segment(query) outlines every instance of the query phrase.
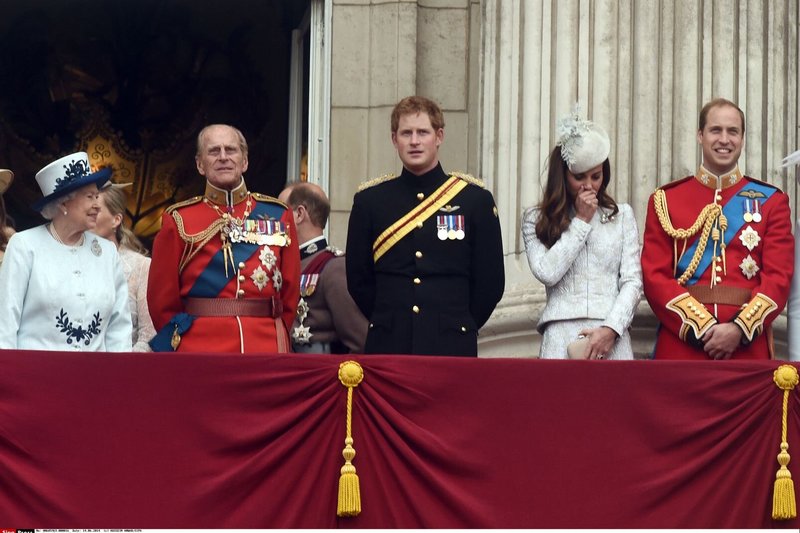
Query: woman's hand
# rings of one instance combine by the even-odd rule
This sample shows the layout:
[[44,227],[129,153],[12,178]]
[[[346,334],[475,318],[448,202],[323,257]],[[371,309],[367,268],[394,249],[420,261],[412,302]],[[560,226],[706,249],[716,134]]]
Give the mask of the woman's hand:
[[586,349],[589,351],[588,359],[603,359],[611,350],[618,337],[617,333],[612,329],[606,326],[582,330],[579,334],[588,337],[589,343]]
[[589,223],[593,217],[598,207],[597,195],[590,185],[587,184],[582,186],[580,191],[575,199],[575,204],[576,216],[585,222]]

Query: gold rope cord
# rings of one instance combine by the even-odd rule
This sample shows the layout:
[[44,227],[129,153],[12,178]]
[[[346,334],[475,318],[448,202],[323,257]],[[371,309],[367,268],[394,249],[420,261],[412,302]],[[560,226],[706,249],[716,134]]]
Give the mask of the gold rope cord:
[[359,481],[355,467],[352,463],[356,453],[353,447],[352,428],[352,411],[353,389],[359,385],[365,376],[362,368],[356,361],[347,361],[340,364],[338,375],[340,381],[347,389],[346,428],[345,448],[342,453],[346,463],[341,467],[338,491],[337,516],[342,517],[350,517],[357,516],[361,511],[360,490]]
[[788,408],[789,394],[800,381],[796,368],[791,365],[782,365],[775,370],[773,380],[778,387],[783,390],[781,439],[780,450],[777,459],[780,465],[774,484],[772,518],[776,520],[792,519],[796,517],[796,503],[793,483],[791,473],[787,467],[791,457],[788,452],[787,429]]
[[702,225],[702,231],[698,241],[698,245],[686,270],[677,280],[680,285],[684,285],[690,277],[694,274],[705,251],[708,238],[713,228],[722,211],[721,205],[715,204],[709,204],[705,206],[691,227],[686,229],[676,228],[672,225],[667,208],[666,195],[662,189],[657,189],[654,194],[654,207],[660,223],[665,232],[674,239],[686,240],[698,233]]
[[179,274],[196,254],[202,249],[204,245],[220,232],[226,221],[222,219],[217,219],[209,226],[204,230],[195,234],[188,234],[185,230],[184,224],[182,218],[176,210],[172,215],[177,227],[179,235],[185,242],[184,250],[179,265]]

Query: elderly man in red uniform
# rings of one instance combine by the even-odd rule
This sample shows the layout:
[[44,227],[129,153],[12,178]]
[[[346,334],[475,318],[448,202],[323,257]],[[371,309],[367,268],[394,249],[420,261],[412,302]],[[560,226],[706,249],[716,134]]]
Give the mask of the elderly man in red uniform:
[[703,163],[694,175],[658,188],[649,200],[642,258],[645,297],[661,323],[655,349],[655,359],[766,359],[774,356],[770,325],[785,306],[794,266],[794,250],[788,196],[773,185],[742,175],[737,165],[744,143],[745,115],[734,103],[724,99],[715,99],[705,105],[700,114],[697,138],[703,153]]
[[198,172],[206,178],[205,194],[171,206],[163,216],[161,229],[155,240],[148,284],[148,304],[154,325],[159,332],[150,344],[155,351],[187,351],[233,353],[269,352],[290,352],[288,329],[293,322],[299,297],[300,256],[291,211],[275,198],[248,191],[243,176],[248,167],[247,144],[241,132],[232,126],[216,124],[205,127],[198,136],[196,163]]

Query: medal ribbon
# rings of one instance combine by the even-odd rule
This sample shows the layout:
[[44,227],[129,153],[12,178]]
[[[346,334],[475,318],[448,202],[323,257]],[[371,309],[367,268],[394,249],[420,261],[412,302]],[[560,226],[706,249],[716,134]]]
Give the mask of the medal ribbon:
[[[225,257],[221,248],[214,255],[205,268],[198,276],[188,293],[187,297],[217,297],[232,278],[225,277]],[[235,265],[246,261],[260,249],[260,245],[243,242],[232,243],[233,260]],[[256,202],[250,216],[281,217],[286,209],[276,204]],[[276,222],[267,220],[266,222]]]
[[469,184],[456,176],[452,176],[423,202],[404,215],[380,234],[373,244],[373,259],[376,263],[381,257],[415,228],[417,223],[428,218],[445,205]]
[[[723,207],[723,215],[727,217],[728,223],[724,241],[727,247],[745,223],[744,216],[745,210],[744,203],[732,200]],[[697,283],[707,268],[712,264],[713,246],[706,246],[705,251],[692,277],[687,281],[687,285],[693,285]],[[764,195],[763,200],[767,201],[777,189],[755,182],[749,182],[736,196],[747,196],[742,194],[751,191],[759,192]],[[699,238],[687,248],[678,263],[678,272],[686,271],[698,245]]]

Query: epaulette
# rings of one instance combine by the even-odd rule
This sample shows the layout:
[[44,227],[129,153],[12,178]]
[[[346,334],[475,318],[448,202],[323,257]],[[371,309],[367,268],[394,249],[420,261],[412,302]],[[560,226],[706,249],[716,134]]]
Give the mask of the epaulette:
[[326,250],[334,254],[336,257],[340,257],[345,255],[345,252],[335,246],[331,245],[330,245],[326,247]]
[[688,180],[692,180],[696,178],[693,176],[687,176],[687,177],[669,182],[657,188],[658,189],[666,190],[670,188],[674,187],[687,181]]
[[749,180],[760,184],[774,189],[778,191],[779,192],[783,192],[779,187],[775,185],[749,176],[744,176]]
[[366,189],[397,178],[398,176],[391,174],[388,174],[375,178],[374,178],[362,183],[358,187],[358,193]]
[[449,175],[452,176],[457,177],[473,185],[475,185],[481,188],[485,188],[485,183],[480,179],[473,176],[469,174],[458,172],[450,172]]
[[176,210],[180,208],[184,207],[198,203],[202,200],[203,196],[196,196],[186,200],[176,203],[168,207],[166,210],[167,213],[171,213]]
[[252,192],[250,194],[252,198],[256,200],[261,202],[277,204],[284,207],[288,209],[287,205],[276,198],[271,196],[260,193]]

